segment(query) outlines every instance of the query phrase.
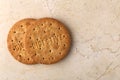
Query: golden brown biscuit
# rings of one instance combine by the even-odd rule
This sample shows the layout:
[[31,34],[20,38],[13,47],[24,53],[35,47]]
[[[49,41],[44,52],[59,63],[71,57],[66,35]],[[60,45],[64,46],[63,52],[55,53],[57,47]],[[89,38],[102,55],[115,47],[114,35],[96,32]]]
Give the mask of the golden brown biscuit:
[[35,20],[36,19],[27,18],[29,19],[25,19],[21,20],[14,24],[12,28],[10,29],[7,40],[8,48],[10,52],[16,60],[17,60],[23,63],[27,64],[31,64],[35,63],[33,59],[31,58],[30,54],[26,53],[26,50],[24,46],[25,42],[24,44],[25,41],[26,29],[28,26],[33,24]]
[[71,38],[69,32],[63,24],[57,20],[52,18],[41,18],[43,19],[36,20],[34,24],[29,27],[27,27],[26,35],[25,40],[25,46],[27,53],[28,53],[33,56],[32,57],[32,58],[35,62],[36,63],[51,64],[59,61],[65,57],[67,55],[70,48],[71,42]]

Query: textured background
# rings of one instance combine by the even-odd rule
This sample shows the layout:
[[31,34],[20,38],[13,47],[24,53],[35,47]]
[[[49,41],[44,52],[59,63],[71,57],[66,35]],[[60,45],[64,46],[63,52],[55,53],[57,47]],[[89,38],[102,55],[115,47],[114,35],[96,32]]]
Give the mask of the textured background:
[[[120,80],[120,0],[0,0],[0,80],[53,80]],[[73,45],[69,55],[63,60],[58,63],[51,65],[44,65],[40,64],[36,65],[25,65],[16,61],[10,54],[8,51],[6,41],[8,32],[13,24],[17,21],[26,17],[37,18],[37,19],[43,17],[51,17],[56,18],[63,22],[67,25],[71,32],[73,40]]]

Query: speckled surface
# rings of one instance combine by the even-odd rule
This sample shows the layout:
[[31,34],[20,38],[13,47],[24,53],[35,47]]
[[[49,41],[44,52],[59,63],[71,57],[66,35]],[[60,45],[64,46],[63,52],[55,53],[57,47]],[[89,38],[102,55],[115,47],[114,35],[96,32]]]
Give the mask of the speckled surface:
[[[0,80],[54,80],[120,80],[120,26],[120,0],[67,0],[0,0]],[[66,24],[70,30],[72,35],[73,43],[70,53],[66,58],[58,63],[51,65],[41,65],[43,64],[35,65],[25,65],[21,63],[20,63],[13,58],[8,51],[6,41],[8,32],[13,24],[17,21],[27,17],[35,18],[48,17],[52,17],[58,19]]]

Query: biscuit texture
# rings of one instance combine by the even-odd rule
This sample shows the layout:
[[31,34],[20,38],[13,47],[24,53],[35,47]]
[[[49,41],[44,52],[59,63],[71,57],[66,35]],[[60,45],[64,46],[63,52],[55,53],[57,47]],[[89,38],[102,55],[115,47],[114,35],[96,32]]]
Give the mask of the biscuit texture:
[[68,53],[70,48],[71,43],[71,39],[68,29],[59,21],[55,19],[51,18],[44,18],[36,20],[34,24],[33,25],[29,25],[29,27],[27,27],[27,29],[25,39],[25,46],[27,53],[28,53],[32,56],[31,58],[33,59],[34,63],[50,64],[55,63],[59,61],[65,57]]
[[19,21],[13,25],[9,32],[8,36],[7,41],[8,48],[10,52],[13,56],[14,58],[20,62],[27,64],[34,64],[35,63],[33,59],[31,58],[30,54],[26,53],[25,44],[25,40],[26,30],[28,26],[32,25],[35,21],[35,19],[27,18],[29,19],[24,19]]

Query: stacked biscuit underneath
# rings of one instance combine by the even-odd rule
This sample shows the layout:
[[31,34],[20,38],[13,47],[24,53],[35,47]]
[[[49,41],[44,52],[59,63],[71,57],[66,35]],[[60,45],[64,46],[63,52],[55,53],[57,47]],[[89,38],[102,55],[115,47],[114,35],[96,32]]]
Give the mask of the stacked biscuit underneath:
[[14,24],[12,28],[10,29],[7,40],[8,48],[10,52],[16,60],[17,60],[23,63],[28,64],[35,64],[39,63],[46,64],[51,64],[59,61],[65,57],[68,53],[70,48],[71,42],[70,34],[69,33],[65,26],[62,23],[55,19],[51,18],[44,18],[36,20],[37,19],[32,19],[28,18],[30,19],[25,19],[21,20]]

